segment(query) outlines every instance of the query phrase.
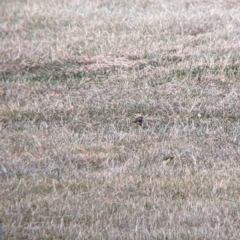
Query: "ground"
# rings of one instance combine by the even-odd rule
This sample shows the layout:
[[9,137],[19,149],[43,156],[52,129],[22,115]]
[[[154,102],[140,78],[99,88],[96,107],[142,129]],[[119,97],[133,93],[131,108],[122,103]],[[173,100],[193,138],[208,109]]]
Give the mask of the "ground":
[[[240,175],[240,121],[240,83],[240,3],[236,1],[163,1],[151,0],[116,1],[104,0],[88,1],[84,0],[40,1],[11,0],[0,2],[0,168],[0,239],[239,239],[240,199],[239,179]],[[175,159],[168,165],[161,164],[163,157],[170,154]],[[134,125],[133,120],[139,116],[143,116],[143,126]]]

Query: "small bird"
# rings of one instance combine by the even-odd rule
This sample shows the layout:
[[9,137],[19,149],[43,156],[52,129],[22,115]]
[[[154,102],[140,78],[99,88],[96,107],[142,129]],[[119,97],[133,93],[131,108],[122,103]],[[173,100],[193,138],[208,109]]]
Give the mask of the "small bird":
[[164,165],[168,165],[173,159],[175,157],[168,155],[164,157],[162,161]]
[[137,125],[142,126],[143,121],[143,117],[141,116],[137,117],[133,122],[134,123]]

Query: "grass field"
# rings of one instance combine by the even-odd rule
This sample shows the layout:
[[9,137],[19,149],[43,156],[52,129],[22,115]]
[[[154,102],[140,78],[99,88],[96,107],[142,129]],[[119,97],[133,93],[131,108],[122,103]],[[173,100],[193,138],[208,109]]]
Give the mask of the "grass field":
[[[0,239],[184,239],[240,239],[240,85],[240,1],[174,1],[149,0],[117,1],[103,0],[89,1],[85,0],[55,1],[1,0],[0,5],[0,167]],[[169,165],[162,165],[162,158],[168,154],[175,157]],[[143,116],[143,126],[133,126],[132,121],[139,116]]]

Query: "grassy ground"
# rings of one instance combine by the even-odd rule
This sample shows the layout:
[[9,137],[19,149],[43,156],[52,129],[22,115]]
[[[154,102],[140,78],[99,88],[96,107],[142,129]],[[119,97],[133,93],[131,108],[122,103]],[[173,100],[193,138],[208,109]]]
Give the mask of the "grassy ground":
[[[12,1],[0,2],[0,164],[2,168],[0,175],[0,239],[239,239],[240,197],[239,179],[240,175],[240,121],[240,88],[239,84],[240,74],[240,3],[236,1],[156,1],[152,0],[118,1],[101,0],[93,1],[76,0]],[[168,166],[162,165],[161,160],[166,153],[174,156],[174,161]],[[143,128],[133,126],[132,121],[141,114],[144,118]]]

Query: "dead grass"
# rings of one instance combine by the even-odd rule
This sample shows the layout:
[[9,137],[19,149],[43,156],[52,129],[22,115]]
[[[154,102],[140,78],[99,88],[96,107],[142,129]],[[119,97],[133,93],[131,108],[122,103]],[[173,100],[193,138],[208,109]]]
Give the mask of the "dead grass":
[[[240,175],[239,158],[240,113],[239,106],[239,63],[240,6],[238,1],[194,1],[82,1],[1,1],[0,6],[0,141],[1,188],[0,195],[0,239],[202,239],[239,239],[239,217],[240,192],[238,179]],[[174,155],[174,162],[168,166],[163,166],[160,161],[165,154]],[[133,126],[132,122],[137,115],[144,115],[143,128]]]

